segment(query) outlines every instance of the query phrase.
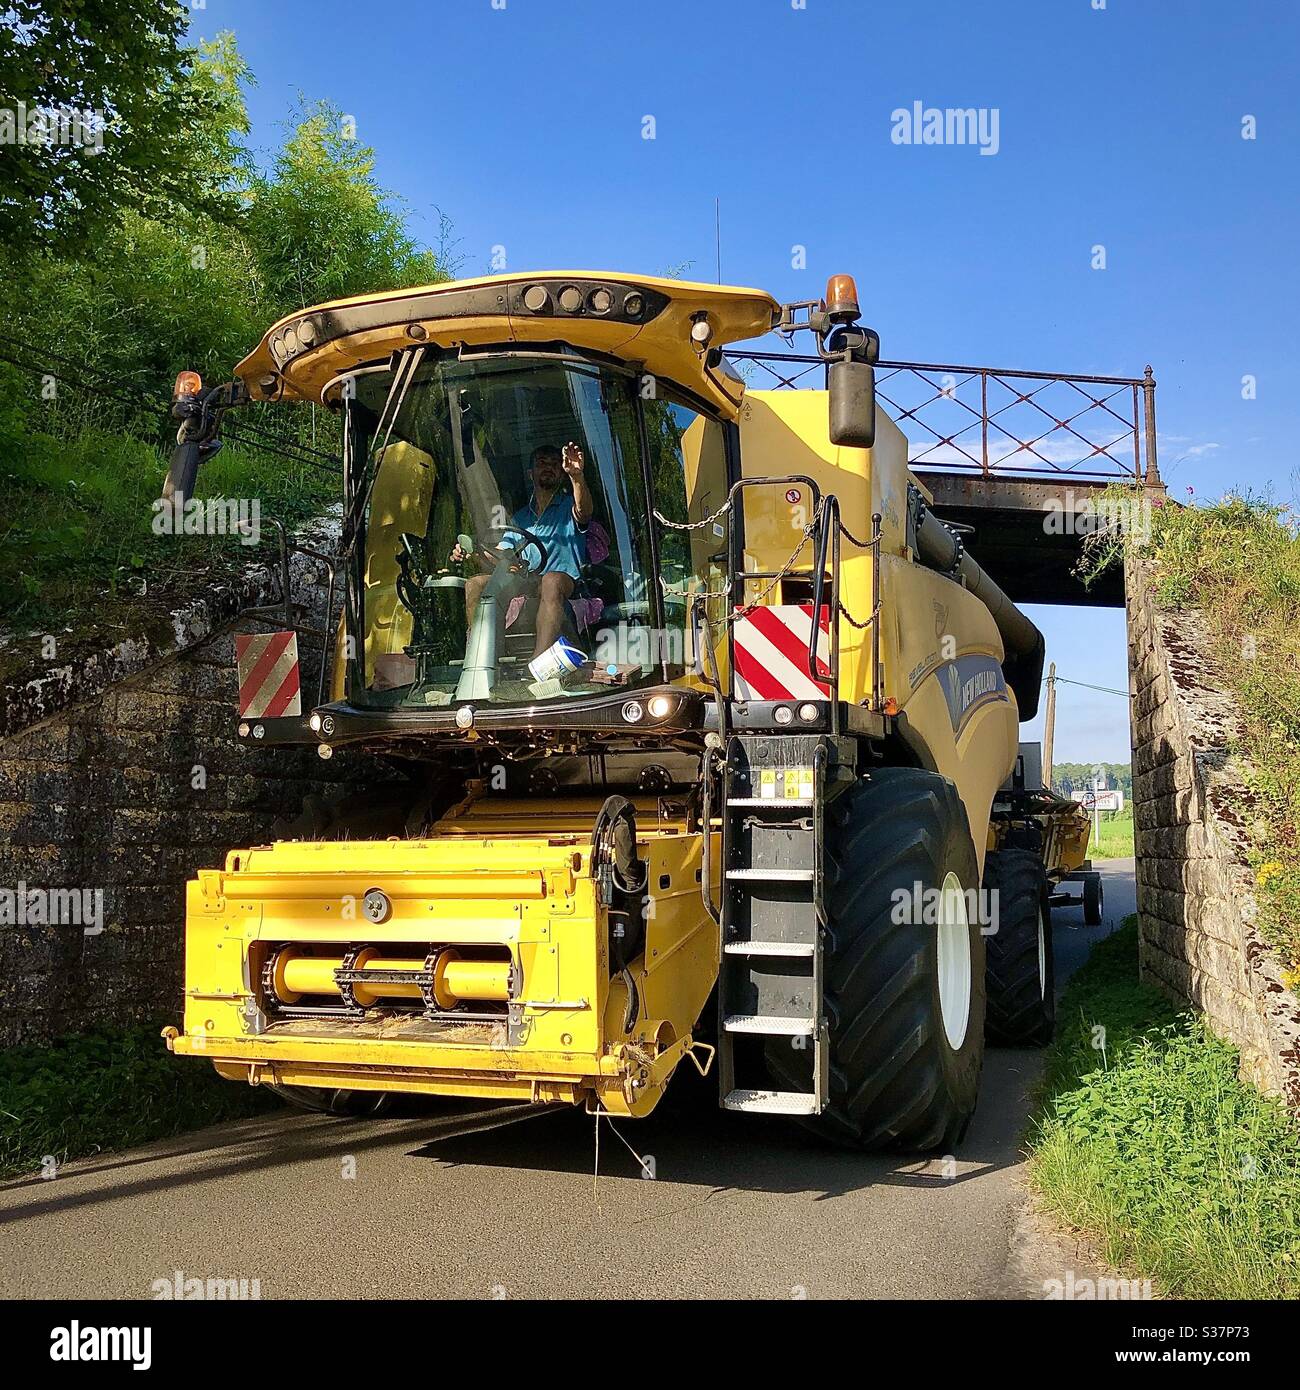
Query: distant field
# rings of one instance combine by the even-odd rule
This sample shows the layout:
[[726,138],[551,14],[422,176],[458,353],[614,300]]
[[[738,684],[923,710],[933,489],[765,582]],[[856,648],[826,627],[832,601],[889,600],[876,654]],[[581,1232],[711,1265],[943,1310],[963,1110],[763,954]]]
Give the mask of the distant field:
[[1100,824],[1100,836],[1096,840],[1090,837],[1088,857],[1095,860],[1133,857],[1134,853],[1134,821],[1131,807],[1127,807],[1124,811],[1115,815],[1103,815]]

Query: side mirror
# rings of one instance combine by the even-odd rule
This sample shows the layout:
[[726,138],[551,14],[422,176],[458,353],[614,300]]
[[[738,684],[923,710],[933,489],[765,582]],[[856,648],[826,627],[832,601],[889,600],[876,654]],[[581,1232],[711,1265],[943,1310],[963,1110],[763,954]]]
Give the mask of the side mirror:
[[875,438],[875,399],[874,368],[867,361],[837,360],[828,364],[829,436],[832,444],[850,447],[871,448]]
[[164,484],[162,495],[164,499],[169,501],[177,495],[184,501],[191,496],[201,458],[200,443],[196,440],[187,440],[177,444],[171,456],[168,474]]

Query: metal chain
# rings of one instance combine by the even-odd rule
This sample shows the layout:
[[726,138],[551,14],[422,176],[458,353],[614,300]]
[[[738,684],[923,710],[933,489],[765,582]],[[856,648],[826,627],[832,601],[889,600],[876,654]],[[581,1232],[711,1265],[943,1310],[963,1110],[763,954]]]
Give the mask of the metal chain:
[[[826,502],[824,497],[818,503],[791,555],[753,600],[735,608],[722,619],[722,626],[733,625],[763,604],[779,583],[791,573],[797,559],[817,528]],[[670,529],[686,532],[696,531],[712,524],[731,510],[732,502],[730,498],[713,513],[696,522],[679,523],[666,518],[656,509],[652,514],[657,521]],[[858,622],[837,598],[836,607],[840,615],[854,628],[861,631],[868,629],[878,618],[878,608],[866,621]],[[839,532],[857,549],[871,550],[878,545],[878,540],[862,541],[838,521]],[[725,589],[717,591],[701,590],[694,597],[706,599],[728,599],[731,595],[730,581]],[[713,625],[705,615],[705,621],[711,632]]]
[[[780,570],[776,572],[756,597],[748,603],[737,607],[723,617],[722,622],[724,626],[733,625],[763,603],[781,581],[791,573],[795,563],[817,527],[825,500],[819,503],[790,556]],[[694,523],[677,523],[669,521],[657,511],[653,513],[656,519],[673,529],[685,531],[694,531],[708,525],[730,510],[732,503],[728,501],[712,515]],[[731,586],[730,581],[724,590],[714,591],[707,590],[697,591],[695,597],[706,599],[727,599],[731,597]],[[706,615],[705,622],[713,629]]]
[[852,545],[859,549],[871,550],[878,544],[875,539],[865,541],[858,538],[839,520],[838,526],[841,533]]
[[839,614],[854,628],[858,630],[865,630],[871,627],[878,617],[878,609],[874,611],[870,618],[863,622],[856,621],[841,602],[837,600],[836,605]]
[[730,512],[732,505],[732,501],[729,497],[714,513],[696,522],[689,522],[681,523],[672,521],[661,514],[657,509],[652,512],[655,519],[663,525],[675,530],[687,532],[698,530],[715,522],[722,516]]

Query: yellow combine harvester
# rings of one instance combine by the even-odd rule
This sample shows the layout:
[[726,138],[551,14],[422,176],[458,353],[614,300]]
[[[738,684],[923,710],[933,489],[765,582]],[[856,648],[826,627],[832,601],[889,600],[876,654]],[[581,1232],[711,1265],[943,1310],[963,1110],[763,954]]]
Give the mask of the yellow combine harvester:
[[[179,439],[167,490],[186,498],[227,408],[249,401],[319,403],[342,415],[345,496],[331,688],[314,708],[301,709],[290,633],[243,642],[240,737],[255,747],[295,741],[381,753],[406,776],[306,811],[275,843],[237,850],[188,885],[184,1031],[169,1030],[174,1051],[212,1060],[219,1072],[331,1110],[364,1108],[390,1092],[577,1104],[623,1116],[650,1113],[683,1061],[716,1073],[726,1109],[786,1113],[847,1144],[932,1149],[958,1142],[975,1108],[985,1039],[1043,1042],[1052,1025],[1048,877],[1042,849],[1007,843],[993,805],[1017,757],[1017,725],[1036,711],[1044,650],[1041,635],[930,511],[899,428],[875,407],[876,334],[862,326],[852,278],[833,277],[824,301],[784,306],[757,290],[595,272],[551,272],[461,281],[328,303],[277,322],[228,385],[208,391],[188,372],[178,383]],[[810,332],[827,367],[825,391],[748,391],[722,349],[773,330]]]

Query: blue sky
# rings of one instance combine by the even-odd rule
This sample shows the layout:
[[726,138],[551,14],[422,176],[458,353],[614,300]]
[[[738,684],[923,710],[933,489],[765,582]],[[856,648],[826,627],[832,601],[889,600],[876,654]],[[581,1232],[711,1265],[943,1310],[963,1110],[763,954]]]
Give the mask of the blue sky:
[[[1219,496],[1228,486],[1295,494],[1300,267],[1300,6],[1285,0],[1005,0],[887,4],[855,0],[504,0],[352,0],[210,0],[192,16],[197,36],[232,28],[259,82],[249,99],[255,139],[270,147],[297,93],[330,99],[356,119],[358,138],[376,147],[380,179],[409,202],[416,232],[432,237],[439,207],[453,220],[464,274],[486,273],[498,245],[509,269],[594,266],[715,278],[714,197],[722,201],[722,278],[792,299],[818,296],[829,272],[852,271],[886,357],[1125,376],[1156,368],[1162,471],[1173,495]],[[1122,615],[1109,611],[1034,609],[1062,675],[1120,689],[1127,685]],[[1058,707],[1058,758],[1127,760],[1128,722],[1122,699],[1064,686]],[[914,104],[998,110],[998,150],[891,142],[891,112]],[[807,270],[792,269],[793,246],[807,247]],[[1106,269],[1092,269],[1093,246],[1106,247]],[[1245,375],[1256,377],[1256,399],[1242,400]],[[1243,116],[1255,117],[1256,139],[1242,139]],[[642,139],[644,117],[654,116],[655,139]]]

